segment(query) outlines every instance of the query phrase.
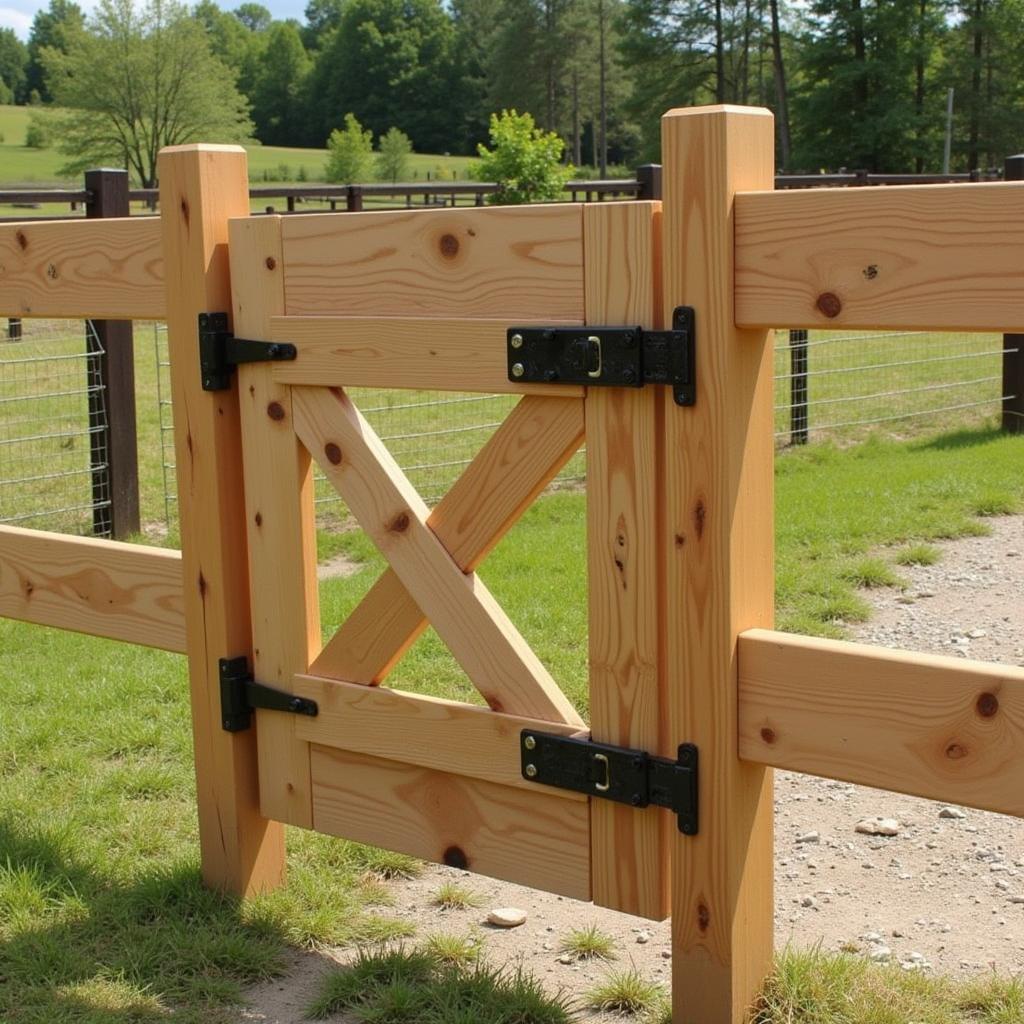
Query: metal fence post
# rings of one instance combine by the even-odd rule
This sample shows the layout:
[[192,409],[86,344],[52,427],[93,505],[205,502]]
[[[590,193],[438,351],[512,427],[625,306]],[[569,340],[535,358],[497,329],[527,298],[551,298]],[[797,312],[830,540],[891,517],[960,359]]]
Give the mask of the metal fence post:
[[804,329],[790,329],[789,334],[791,377],[791,399],[790,403],[791,423],[791,444],[800,445],[808,443],[808,331]]
[[[1010,433],[1024,433],[1024,334],[1008,334],[1003,336],[1002,431]],[[1005,181],[1024,181],[1024,153],[1005,158]]]
[[645,164],[637,167],[636,176],[639,187],[635,197],[639,200],[662,200],[662,166],[658,164]]
[[[122,539],[140,530],[137,438],[132,325],[130,321],[94,320],[87,334],[90,421],[95,533]],[[126,170],[101,168],[85,171],[85,188],[90,193],[86,205],[86,218],[124,217],[130,215],[128,174]],[[105,411],[107,428],[101,431]]]

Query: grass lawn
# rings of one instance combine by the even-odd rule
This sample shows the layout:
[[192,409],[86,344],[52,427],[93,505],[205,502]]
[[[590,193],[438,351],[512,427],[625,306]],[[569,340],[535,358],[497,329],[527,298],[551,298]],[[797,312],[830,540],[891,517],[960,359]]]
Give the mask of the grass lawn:
[[[294,830],[288,835],[293,879],[288,889],[245,905],[204,892],[199,883],[184,662],[179,657],[0,620],[0,993],[0,1020],[7,1022],[156,1022],[174,1007],[179,1021],[227,1021],[243,984],[279,971],[287,947],[390,937],[408,931],[387,907],[386,875],[416,869],[409,859]],[[832,634],[867,612],[859,588],[894,580],[900,562],[927,555],[926,541],[985,530],[983,516],[1016,510],[1024,499],[1024,439],[979,429],[909,442],[875,441],[846,450],[820,445],[778,457],[778,593],[781,626]],[[577,705],[586,711],[582,494],[561,492],[539,501],[485,563],[481,574]],[[885,973],[841,958],[783,959],[767,993],[761,1024],[961,1024],[1017,1024],[1022,1018],[1020,988],[995,982],[988,997],[946,981]],[[362,565],[356,575],[323,583],[324,625],[329,632],[369,587],[383,564],[361,532],[334,535],[326,547],[343,550]],[[470,689],[434,634],[425,635],[393,677],[403,686],[445,696],[470,697]],[[521,979],[509,976],[477,985],[508,984],[516,999],[533,999]],[[522,1023],[560,1019],[550,1006]]]

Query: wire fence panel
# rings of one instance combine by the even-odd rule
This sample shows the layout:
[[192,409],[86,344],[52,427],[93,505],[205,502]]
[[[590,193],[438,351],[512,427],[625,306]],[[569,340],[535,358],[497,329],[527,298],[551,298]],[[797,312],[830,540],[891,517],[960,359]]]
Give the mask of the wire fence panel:
[[0,335],[0,522],[67,533],[109,533],[110,496],[107,457],[107,431],[106,398],[98,364],[103,351],[91,324],[78,321],[14,320],[3,322]]

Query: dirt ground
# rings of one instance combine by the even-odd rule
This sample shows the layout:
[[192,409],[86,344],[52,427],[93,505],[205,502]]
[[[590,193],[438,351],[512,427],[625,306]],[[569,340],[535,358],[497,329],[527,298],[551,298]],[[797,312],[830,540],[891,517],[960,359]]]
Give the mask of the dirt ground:
[[[776,941],[805,947],[819,942],[824,949],[856,951],[875,960],[899,962],[907,969],[969,975],[991,970],[1024,973],[1024,821],[781,771],[776,775]],[[602,978],[608,966],[598,963],[561,963],[559,943],[568,930],[593,923],[616,939],[619,966],[633,964],[650,978],[668,983],[671,974],[669,922],[655,924],[558,897],[440,867],[429,867],[420,878],[394,884],[394,914],[412,920],[421,938],[437,932],[479,935],[491,962],[521,961],[537,977],[580,998]],[[991,519],[992,535],[946,543],[938,565],[900,569],[906,586],[868,594],[877,612],[870,622],[852,631],[853,638],[876,644],[1021,665],[1024,661],[1024,517]],[[299,1024],[323,972],[352,954],[343,950],[297,955],[287,976],[249,991],[251,1006],[242,1019],[270,1024]],[[431,902],[442,882],[454,878],[479,896],[480,908],[440,913]],[[490,908],[517,906],[528,914],[526,924],[506,932],[484,924]],[[880,836],[856,832],[858,822],[879,817],[897,821],[896,835]],[[594,1022],[606,1019],[595,1013],[583,1019]]]

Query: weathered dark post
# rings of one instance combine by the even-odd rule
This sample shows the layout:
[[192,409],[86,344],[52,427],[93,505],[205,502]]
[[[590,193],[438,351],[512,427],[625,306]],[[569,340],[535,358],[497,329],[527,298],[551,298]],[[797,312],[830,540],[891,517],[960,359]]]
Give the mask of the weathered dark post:
[[22,339],[22,322],[21,318],[15,317],[8,318],[7,335],[9,340],[13,341]]
[[[1003,337],[1002,428],[1005,433],[1024,433],[1024,334],[1008,334]],[[1005,181],[1024,181],[1024,153],[1005,158]]]
[[804,329],[789,330],[791,374],[791,444],[798,445],[807,444],[808,437],[808,331]]
[[[93,320],[91,330],[87,328],[87,372],[89,383],[89,413],[95,533],[122,539],[140,530],[137,438],[132,325],[130,321]],[[87,219],[130,216],[128,172],[124,170],[103,168],[86,171],[85,188],[90,194],[85,206]]]
[[359,212],[363,210],[363,194],[360,185],[349,185],[347,189],[347,210],[350,212]]
[[636,196],[638,200],[662,200],[662,166],[658,164],[645,164],[638,167],[636,171],[636,176],[639,186]]

